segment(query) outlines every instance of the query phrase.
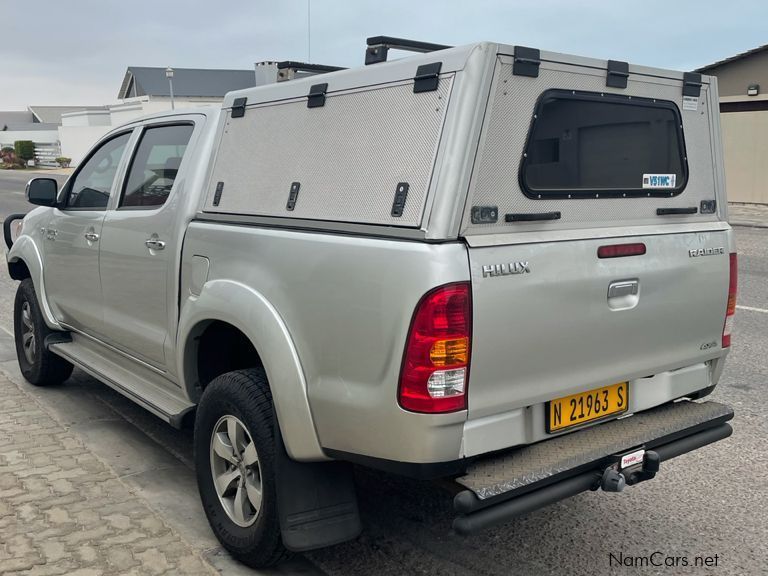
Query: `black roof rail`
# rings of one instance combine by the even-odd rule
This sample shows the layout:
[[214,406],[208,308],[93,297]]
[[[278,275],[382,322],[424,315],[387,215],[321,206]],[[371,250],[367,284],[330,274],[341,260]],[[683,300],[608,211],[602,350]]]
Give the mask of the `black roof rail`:
[[453,48],[451,46],[411,40],[386,36],[376,36],[367,38],[367,46],[365,58],[365,65],[387,61],[388,52],[389,48],[414,52],[423,53]]
[[277,63],[277,81],[279,82],[321,74],[343,70],[347,68],[341,67],[292,61],[283,61]]

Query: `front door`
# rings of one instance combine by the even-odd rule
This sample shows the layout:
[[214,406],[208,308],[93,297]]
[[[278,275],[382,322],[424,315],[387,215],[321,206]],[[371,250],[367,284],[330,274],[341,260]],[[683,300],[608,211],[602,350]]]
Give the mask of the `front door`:
[[102,328],[102,298],[98,259],[103,220],[109,199],[114,187],[115,178],[131,132],[126,132],[107,141],[92,153],[66,185],[61,198],[61,205],[55,209],[44,234],[45,265],[43,270],[45,286],[49,303],[56,319],[76,329],[94,335],[100,335]]
[[178,251],[177,232],[179,209],[183,196],[178,177],[184,155],[194,127],[191,123],[173,125],[147,126],[143,130],[128,169],[116,209],[108,211],[104,223],[100,252],[100,263],[106,336],[109,343],[159,368],[165,368],[164,346],[172,320],[170,313],[174,308],[177,295],[173,293],[173,279],[176,269],[175,257]]

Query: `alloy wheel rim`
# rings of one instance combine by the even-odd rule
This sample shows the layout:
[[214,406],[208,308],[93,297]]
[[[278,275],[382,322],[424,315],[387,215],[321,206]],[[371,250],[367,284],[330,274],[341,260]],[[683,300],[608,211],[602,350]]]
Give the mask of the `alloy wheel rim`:
[[32,318],[31,308],[29,301],[25,300],[22,305],[21,312],[21,318],[22,324],[21,329],[22,345],[24,354],[27,361],[30,365],[35,364],[36,354],[36,340],[35,327]]
[[251,526],[257,520],[262,504],[262,477],[259,456],[250,433],[244,424],[235,416],[225,415],[220,418],[213,429],[210,445],[210,458],[212,477],[215,490],[225,512],[234,523],[241,527]]

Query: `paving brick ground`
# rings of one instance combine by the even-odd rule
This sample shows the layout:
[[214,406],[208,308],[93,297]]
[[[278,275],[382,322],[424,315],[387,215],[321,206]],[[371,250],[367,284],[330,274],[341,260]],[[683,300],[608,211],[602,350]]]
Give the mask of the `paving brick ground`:
[[135,494],[73,434],[47,413],[37,401],[0,374],[0,574],[95,576],[113,574],[177,574],[192,575],[217,573],[139,497]]

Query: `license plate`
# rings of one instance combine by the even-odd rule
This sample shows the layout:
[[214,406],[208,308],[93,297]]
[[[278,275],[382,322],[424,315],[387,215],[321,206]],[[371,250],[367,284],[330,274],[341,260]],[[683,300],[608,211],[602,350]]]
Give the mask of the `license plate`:
[[625,412],[628,408],[628,382],[622,382],[613,385],[553,400],[547,403],[547,432],[550,433]]

